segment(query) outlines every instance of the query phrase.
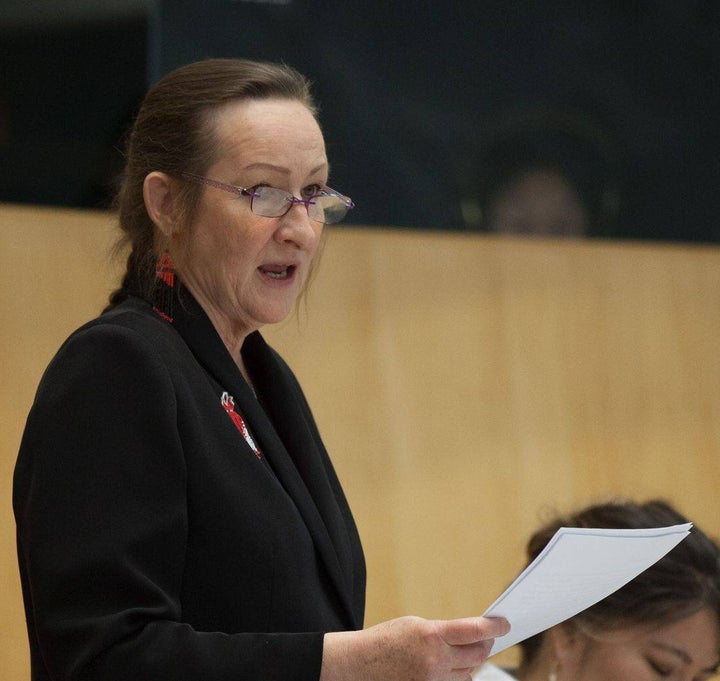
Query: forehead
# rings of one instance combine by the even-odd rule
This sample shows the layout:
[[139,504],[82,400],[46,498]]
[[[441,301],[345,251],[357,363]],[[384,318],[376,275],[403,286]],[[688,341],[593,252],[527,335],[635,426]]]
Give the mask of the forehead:
[[718,655],[720,651],[720,626],[715,612],[710,609],[704,609],[686,618],[666,625],[641,625],[620,630],[603,636],[603,640],[611,645],[618,644],[627,648],[644,649],[663,649],[674,652],[683,660],[691,660],[700,668],[705,669],[713,667],[718,663]]
[[279,163],[307,162],[317,165],[325,161],[325,148],[323,136],[318,123],[309,109],[300,101],[289,99],[253,99],[227,103],[218,109],[214,117],[215,140],[220,144],[220,157],[232,156],[237,161]]

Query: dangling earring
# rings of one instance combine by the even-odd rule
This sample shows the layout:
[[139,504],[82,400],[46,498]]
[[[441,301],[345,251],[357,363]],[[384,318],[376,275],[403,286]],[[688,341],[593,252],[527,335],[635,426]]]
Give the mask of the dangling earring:
[[156,264],[155,272],[156,274],[156,283],[153,310],[167,321],[173,323],[173,304],[175,277],[175,270],[171,255],[165,251]]
[[551,666],[550,670],[548,674],[548,681],[557,681],[557,674],[558,664],[555,660]]

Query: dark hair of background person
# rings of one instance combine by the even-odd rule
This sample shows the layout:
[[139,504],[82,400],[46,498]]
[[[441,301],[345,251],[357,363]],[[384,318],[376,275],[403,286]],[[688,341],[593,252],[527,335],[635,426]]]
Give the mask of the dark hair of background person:
[[[115,201],[122,235],[117,250],[130,246],[126,272],[120,287],[111,294],[108,309],[114,307],[132,293],[144,296],[149,294],[155,282],[155,266],[158,257],[154,226],[146,211],[143,196],[143,184],[146,176],[153,171],[164,172],[180,181],[183,171],[203,175],[219,153],[213,133],[213,111],[227,102],[245,99],[285,98],[299,100],[317,117],[317,107],[310,92],[310,82],[293,68],[280,64],[231,59],[210,59],[188,65],[175,71],[150,89],[140,109],[128,139],[126,163],[119,191]],[[186,220],[191,219],[202,192],[202,185],[182,181],[179,210]]]
[[[488,131],[482,144],[471,178],[473,185],[466,193],[469,199],[463,209],[466,225],[483,231],[499,231],[560,236],[606,236],[613,235],[622,200],[621,154],[611,134],[594,121],[572,112],[548,112],[531,113],[507,118]],[[530,184],[526,186],[523,198],[528,203],[535,201],[538,212],[547,212],[545,224],[532,224],[532,210],[527,210],[527,215],[518,217],[517,224],[506,225],[498,218],[496,208],[500,202],[509,200],[508,193],[522,181],[533,176],[552,178],[554,185],[565,184],[566,192],[534,197],[528,193]],[[574,198],[576,206],[551,205],[553,201],[569,203],[570,197]],[[518,205],[519,212],[531,207]],[[538,184],[537,191],[543,192]]]
[[[617,591],[573,618],[581,627],[590,632],[646,624],[667,625],[686,618],[705,608],[711,608],[720,622],[720,546],[697,527],[693,527],[689,535],[660,560]],[[532,535],[527,546],[528,563],[532,562],[560,527],[591,528],[595,527],[636,529],[671,526],[689,521],[664,500],[655,500],[639,503],[623,501],[592,505],[574,514],[554,519]],[[526,665],[533,660],[539,649],[543,633],[521,642],[522,664]]]

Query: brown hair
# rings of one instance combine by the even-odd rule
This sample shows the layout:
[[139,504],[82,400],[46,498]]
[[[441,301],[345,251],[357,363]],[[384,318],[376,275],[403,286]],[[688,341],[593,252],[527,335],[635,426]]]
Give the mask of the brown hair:
[[[697,526],[693,526],[690,534],[660,560],[617,591],[573,618],[585,631],[598,632],[612,628],[646,624],[666,625],[688,617],[705,608],[713,609],[720,625],[720,549],[717,543],[704,534]],[[566,517],[558,517],[534,533],[527,545],[528,564],[537,556],[560,527],[607,528],[628,529],[672,526],[689,521],[664,500],[653,500],[643,503],[622,500],[608,503],[592,505]],[[530,664],[539,650],[543,633],[521,642],[523,665]]]
[[130,295],[149,296],[154,284],[154,269],[157,256],[154,226],[146,211],[143,196],[143,184],[146,176],[153,171],[165,172],[181,181],[180,212],[186,219],[193,216],[202,190],[201,186],[181,179],[183,171],[202,175],[215,159],[218,151],[213,133],[213,111],[232,100],[280,98],[301,101],[317,117],[317,109],[310,92],[310,84],[301,74],[286,65],[238,59],[208,59],[181,67],[165,76],[150,89],[143,101],[129,136],[123,178],[115,203],[122,235],[118,248],[130,247],[125,276],[119,288],[110,295],[108,310]]

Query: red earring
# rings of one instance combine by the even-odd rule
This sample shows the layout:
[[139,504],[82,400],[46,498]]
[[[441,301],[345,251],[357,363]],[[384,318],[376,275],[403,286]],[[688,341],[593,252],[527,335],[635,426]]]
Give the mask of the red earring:
[[168,322],[173,323],[173,304],[175,277],[175,270],[173,261],[169,253],[165,252],[156,263],[156,287],[155,304],[152,309]]

